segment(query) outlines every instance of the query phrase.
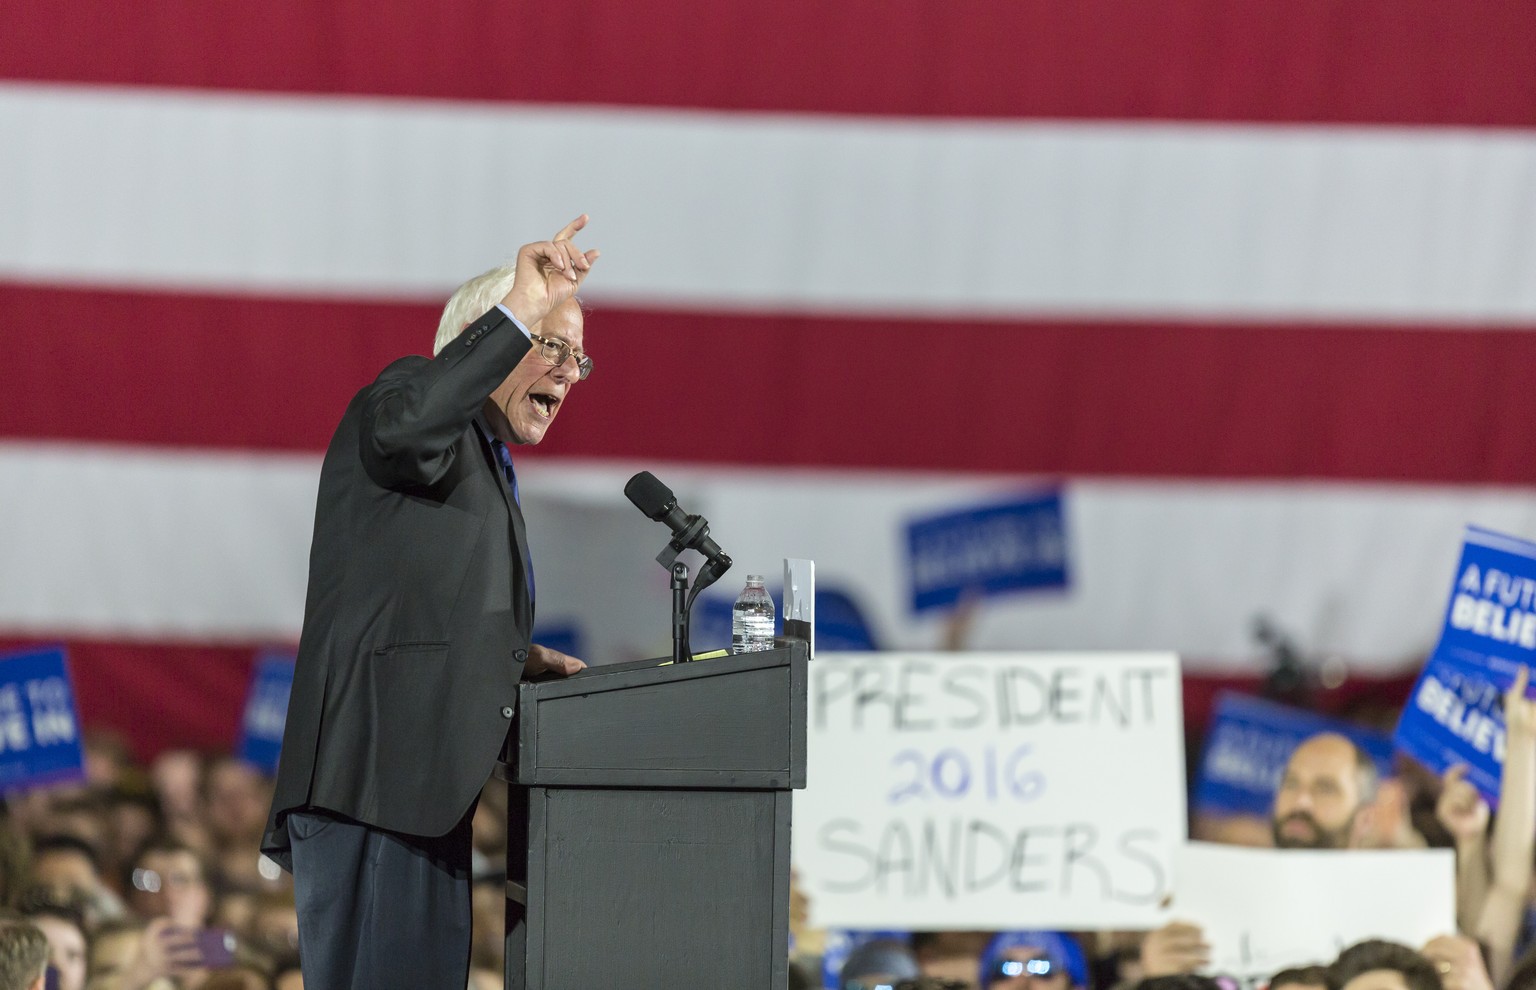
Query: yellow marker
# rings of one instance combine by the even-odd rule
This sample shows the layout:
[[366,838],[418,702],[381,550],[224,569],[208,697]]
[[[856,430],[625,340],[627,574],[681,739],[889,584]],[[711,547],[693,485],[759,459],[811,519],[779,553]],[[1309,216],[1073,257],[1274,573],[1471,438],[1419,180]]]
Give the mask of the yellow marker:
[[[729,650],[725,649],[692,655],[691,661],[698,661],[712,659],[729,655]],[[668,660],[658,664],[658,666],[666,666],[674,664],[674,660]]]

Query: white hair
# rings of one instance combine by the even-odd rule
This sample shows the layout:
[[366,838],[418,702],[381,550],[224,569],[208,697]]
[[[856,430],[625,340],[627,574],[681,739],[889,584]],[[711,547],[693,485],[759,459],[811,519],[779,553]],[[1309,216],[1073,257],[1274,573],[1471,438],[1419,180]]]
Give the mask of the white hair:
[[473,321],[491,309],[507,295],[513,285],[515,273],[515,262],[509,262],[470,279],[456,289],[446,304],[440,319],[433,347],[433,355],[438,354],[450,343]]

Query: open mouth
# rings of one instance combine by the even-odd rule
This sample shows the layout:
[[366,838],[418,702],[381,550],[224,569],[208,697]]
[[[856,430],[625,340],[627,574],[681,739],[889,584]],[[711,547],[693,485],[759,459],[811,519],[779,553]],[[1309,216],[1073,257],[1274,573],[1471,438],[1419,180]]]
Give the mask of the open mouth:
[[557,397],[547,394],[530,394],[529,398],[541,417],[547,419],[553,415],[559,401]]

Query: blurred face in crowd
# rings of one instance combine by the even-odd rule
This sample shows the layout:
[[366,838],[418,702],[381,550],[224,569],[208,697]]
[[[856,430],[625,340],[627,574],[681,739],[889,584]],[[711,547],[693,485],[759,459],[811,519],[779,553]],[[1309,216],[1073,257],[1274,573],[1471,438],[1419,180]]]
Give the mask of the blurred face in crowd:
[[1327,990],[1327,975],[1325,967],[1315,965],[1283,969],[1272,976],[1269,985],[1269,990]]
[[1410,990],[1402,973],[1394,969],[1377,969],[1361,973],[1348,981],[1340,990]]
[[1003,951],[993,972],[987,975],[991,982],[986,984],[989,990],[1069,990],[1071,982],[1064,967],[1048,956],[1043,948],[1020,946]]
[[137,850],[158,831],[158,823],[152,810],[142,804],[130,801],[121,801],[112,806],[109,813],[112,861],[119,864],[127,862]]
[[914,951],[924,976],[929,977],[975,983],[980,957],[992,936],[991,932],[973,931],[946,931],[924,934],[920,940],[914,940]]
[[494,431],[504,442],[511,444],[536,444],[540,442],[562,406],[569,391],[579,379],[576,354],[583,354],[583,317],[579,302],[573,299],[558,306],[530,330],[534,335],[565,342],[573,353],[563,364],[556,366],[545,360],[538,342],[491,395],[488,416]]
[[42,831],[73,838],[98,851],[110,847],[109,824],[96,808],[62,803],[47,815],[41,827]]
[[225,891],[216,900],[211,924],[215,927],[228,928],[243,932],[251,930],[257,912],[258,898],[255,893],[244,891]]
[[186,850],[151,850],[141,857],[134,871],[130,902],[135,913],[147,920],[159,917],[168,917],[179,926],[191,928],[201,927],[205,924],[211,905],[210,891],[205,881],[201,864],[196,855]]
[[264,827],[269,801],[265,780],[254,768],[239,760],[229,759],[218,762],[209,770],[206,785],[206,805],[207,819],[215,835],[224,841],[258,840]]
[[52,849],[39,854],[33,865],[33,883],[67,899],[73,894],[90,899],[100,891],[101,882],[95,866],[85,854],[77,850],[65,849]]
[[91,787],[104,790],[117,786],[133,766],[132,757],[123,739],[112,734],[95,731],[87,731],[83,740],[84,764],[87,782]]
[[266,977],[253,969],[242,967],[231,967],[220,970],[220,987],[232,987],[237,985],[243,990],[266,990],[270,985]]
[[297,952],[299,945],[299,932],[296,908],[292,904],[274,901],[263,904],[258,908],[252,921],[251,931],[261,944],[280,954]]
[[50,946],[50,962],[60,973],[59,990],[83,990],[86,984],[87,970],[86,939],[80,929],[66,919],[47,915],[30,919],[34,925],[42,931]]
[[1352,846],[1364,812],[1365,796],[1355,747],[1347,738],[1325,733],[1307,740],[1295,750],[1288,764],[1275,800],[1273,827],[1275,846],[1283,848],[1340,849]]
[[91,979],[89,986],[117,987],[117,976],[129,967],[137,953],[142,934],[139,930],[128,929],[104,934],[98,934],[93,940],[89,951]]
[[173,750],[164,752],[154,760],[151,769],[151,779],[166,816],[172,820],[197,815],[199,793],[202,774],[201,761],[197,754],[186,750]]

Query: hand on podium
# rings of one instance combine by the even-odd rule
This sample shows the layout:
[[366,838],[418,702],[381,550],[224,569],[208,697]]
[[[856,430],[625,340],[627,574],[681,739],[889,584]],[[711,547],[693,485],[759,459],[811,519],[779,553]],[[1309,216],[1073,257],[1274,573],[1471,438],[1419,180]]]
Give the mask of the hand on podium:
[[586,663],[579,659],[534,643],[529,650],[528,658],[524,665],[523,680],[531,680],[547,676],[554,677],[568,677],[587,667]]

